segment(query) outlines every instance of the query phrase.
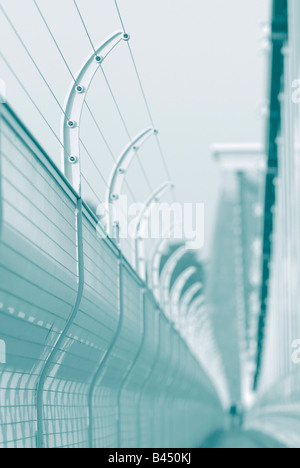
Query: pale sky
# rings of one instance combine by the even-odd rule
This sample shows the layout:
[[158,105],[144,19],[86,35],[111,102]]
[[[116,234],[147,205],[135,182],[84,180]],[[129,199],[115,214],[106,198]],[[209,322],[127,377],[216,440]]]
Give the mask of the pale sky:
[[[257,111],[259,105],[267,96],[267,71],[268,57],[260,52],[262,24],[270,18],[270,0],[119,0],[119,5],[127,31],[131,36],[131,45],[161,141],[178,200],[182,202],[204,202],[206,210],[206,240],[205,255],[209,252],[220,185],[220,173],[211,156],[211,145],[218,142],[263,143],[264,123]],[[33,0],[0,0],[3,6],[20,34],[62,106],[72,80],[34,5]],[[104,68],[132,137],[150,125],[126,44],[122,43],[112,53],[104,64]],[[72,0],[37,0],[73,73],[77,72],[92,49],[78,16]],[[61,111],[0,11],[0,34],[1,50],[55,131],[59,136]],[[98,72],[88,96],[88,102],[115,156],[127,145],[128,138],[110,95],[102,74]],[[7,87],[7,100],[12,106],[58,165],[61,161],[59,145],[1,59],[0,60],[0,78],[5,80]],[[94,45],[99,45],[113,32],[121,29],[113,0],[77,0]],[[82,138],[106,180],[112,168],[112,159],[86,111],[83,116]],[[146,145],[140,155],[152,187],[155,188],[167,179],[154,139]],[[149,189],[138,164],[134,163],[128,175],[128,181],[138,201],[143,202],[149,194]],[[83,171],[102,200],[105,188],[84,154]]]

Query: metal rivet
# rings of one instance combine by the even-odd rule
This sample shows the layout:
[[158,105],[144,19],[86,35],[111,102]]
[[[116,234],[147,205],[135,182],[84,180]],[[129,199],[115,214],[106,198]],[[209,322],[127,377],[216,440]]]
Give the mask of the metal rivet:
[[80,94],[81,94],[85,91],[84,87],[83,87],[79,85],[77,86],[76,87],[76,92]]
[[124,41],[129,41],[130,39],[130,35],[128,33],[124,33],[123,38]]
[[74,164],[78,162],[78,157],[76,156],[69,156],[69,157],[68,159],[70,164]]
[[153,135],[158,135],[159,133],[159,132],[156,128],[153,133],[155,134]]
[[125,170],[121,168],[119,168],[118,171],[119,174],[125,174]]
[[95,56],[95,60],[97,63],[101,63],[103,61],[103,57],[101,56]]
[[111,197],[112,200],[118,200],[119,198],[120,197],[116,194],[112,194]]
[[76,123],[73,121],[68,121],[68,123],[67,124],[69,128],[72,128],[76,127]]

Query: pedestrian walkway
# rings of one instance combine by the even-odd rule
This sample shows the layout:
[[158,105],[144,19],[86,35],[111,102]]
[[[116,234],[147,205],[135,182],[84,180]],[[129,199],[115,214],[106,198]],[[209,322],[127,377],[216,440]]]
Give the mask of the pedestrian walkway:
[[235,448],[242,449],[265,449],[286,448],[282,444],[275,440],[262,433],[257,432],[253,431],[246,431],[234,430],[226,432],[220,431],[213,434],[205,441],[201,448],[226,449],[231,449]]

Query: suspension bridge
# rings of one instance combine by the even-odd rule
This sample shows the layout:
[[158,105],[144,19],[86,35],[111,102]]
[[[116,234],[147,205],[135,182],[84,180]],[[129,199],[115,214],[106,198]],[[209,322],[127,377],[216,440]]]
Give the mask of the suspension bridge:
[[[178,226],[170,218],[155,240],[145,234],[154,211],[164,203],[179,206],[168,157],[148,99],[123,10],[116,0],[108,2],[101,14],[105,31],[105,11],[117,27],[105,36],[91,32],[87,10],[80,1],[68,1],[69,22],[73,31],[86,41],[70,54],[65,32],[57,29],[51,6],[39,0],[30,0],[30,12],[42,44],[30,44],[11,3],[0,2],[1,24],[7,41],[1,49],[0,61],[5,70],[7,89],[11,79],[29,119],[21,117],[3,91],[0,113],[0,448],[154,448],[231,447],[267,448],[300,447],[300,416],[297,392],[299,369],[297,350],[300,338],[298,312],[299,238],[298,194],[299,109],[292,99],[292,82],[296,79],[300,60],[298,21],[300,10],[297,0],[273,0],[268,32],[268,98],[263,118],[267,129],[265,141],[260,144],[215,144],[212,151],[221,175],[221,190],[210,260],[205,262],[184,236],[178,236]],[[139,208],[132,236],[128,234],[128,212],[124,213],[123,197]],[[133,89],[122,89],[124,73],[129,73]],[[9,43],[18,47],[19,57],[9,55]],[[134,107],[140,118],[133,124]],[[54,55],[48,64],[48,46]],[[130,100],[132,109],[124,109]]]

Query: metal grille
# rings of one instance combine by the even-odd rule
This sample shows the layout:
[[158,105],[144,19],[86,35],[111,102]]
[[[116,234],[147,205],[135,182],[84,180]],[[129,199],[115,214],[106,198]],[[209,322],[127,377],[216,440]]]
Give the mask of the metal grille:
[[[158,346],[158,324],[159,312],[148,294],[145,294],[143,303],[144,313],[143,333],[141,345],[138,351],[134,365],[128,375],[121,392],[120,399],[120,425],[122,436],[122,446],[127,448],[136,447],[139,440],[140,420],[140,396],[151,374],[156,358]],[[151,408],[151,400],[149,404]]]
[[38,162],[35,155],[6,122],[2,120],[1,133],[1,190],[2,210],[0,256],[1,280],[0,292],[1,338],[6,342],[6,364],[2,366],[0,377],[1,403],[1,447],[23,446],[30,447],[35,445],[36,423],[35,390],[43,364],[62,330],[76,296],[76,275],[77,267],[75,237],[75,199],[66,187],[58,185],[47,168]]
[[[38,145],[6,106],[1,106],[1,199],[0,222],[1,229],[0,256],[0,341],[1,345],[0,378],[0,447],[151,447],[183,443],[187,446],[193,440],[192,433],[198,425],[203,405],[199,405],[198,392],[209,387],[207,379],[178,334],[159,309],[152,296],[113,243],[99,234],[96,217],[88,209]],[[209,405],[219,409],[218,415],[222,414],[216,394],[211,390]]]
[[[116,330],[118,319],[118,262],[114,250],[108,246],[105,241],[97,238],[96,234],[96,225],[85,211],[83,226],[84,263],[85,269],[84,278],[85,282],[84,289],[79,310],[68,332],[63,345],[59,351],[51,373],[46,381],[44,395],[44,415],[44,439],[55,442],[54,447],[67,446],[85,447],[89,445],[88,435],[88,416],[87,405],[92,380],[102,360],[110,345]],[[56,425],[55,433],[59,439],[53,439],[54,434],[48,433],[46,428],[53,426],[55,421],[59,420],[66,421],[67,414],[68,426],[64,428],[64,437],[60,440],[61,427]],[[61,395],[61,403],[58,409],[56,401],[51,398],[53,386],[63,389]]]
[[109,427],[109,437],[102,437],[101,433],[105,434],[108,431],[97,430],[97,437],[94,444],[99,447],[118,447],[120,444],[120,433],[118,425],[119,417],[119,393],[121,389],[128,370],[134,360],[142,338],[142,329],[141,325],[142,315],[141,289],[133,276],[129,273],[127,268],[122,266],[120,270],[120,287],[121,293],[119,325],[114,345],[111,350],[104,368],[99,379],[95,397],[95,405],[97,408],[97,428],[102,418],[104,425]]

